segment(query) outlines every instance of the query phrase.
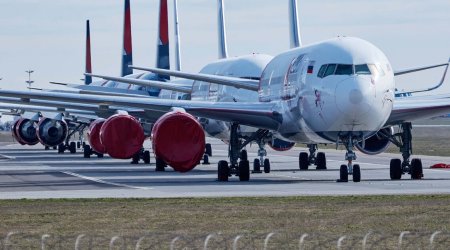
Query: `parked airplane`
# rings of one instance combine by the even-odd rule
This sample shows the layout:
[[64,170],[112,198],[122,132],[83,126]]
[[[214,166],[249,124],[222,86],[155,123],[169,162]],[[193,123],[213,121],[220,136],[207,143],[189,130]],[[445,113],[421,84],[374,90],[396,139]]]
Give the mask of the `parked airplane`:
[[[343,143],[347,149],[346,159],[349,164],[341,166],[340,181],[348,181],[348,173],[353,174],[353,180],[359,182],[361,177],[359,165],[353,165],[356,156],[353,150],[354,146],[371,153],[375,153],[397,137],[389,132],[392,125],[401,125],[403,132],[399,134],[403,138],[401,147],[406,148],[411,139],[410,132],[410,121],[420,118],[435,116],[450,111],[449,99],[434,100],[416,98],[412,101],[407,99],[399,100],[394,99],[394,72],[384,54],[372,44],[361,39],[349,37],[339,37],[285,52],[272,59],[260,76],[254,77],[259,80],[201,74],[189,74],[151,69],[155,73],[191,78],[212,83],[204,86],[227,83],[231,85],[252,88],[258,85],[258,101],[237,103],[238,92],[214,91],[215,95],[199,92],[199,96],[203,95],[204,101],[163,100],[159,99],[97,96],[88,95],[82,96],[65,93],[33,93],[17,91],[0,91],[3,96],[77,102],[85,102],[98,105],[120,105],[143,109],[153,112],[166,113],[155,124],[153,131],[154,153],[178,171],[188,171],[197,165],[200,152],[198,145],[204,144],[204,136],[202,127],[192,115],[215,120],[227,122],[230,129],[229,139],[230,145],[230,164],[226,161],[219,162],[218,180],[226,181],[231,173],[238,175],[241,181],[249,180],[249,164],[247,159],[239,159],[241,150],[246,144],[270,133],[276,138],[293,143]],[[399,179],[404,171],[409,171],[413,179],[421,178],[421,163],[419,159],[413,159],[410,163],[410,148],[402,161],[394,158],[391,162],[391,179]],[[241,124],[253,127],[258,130],[253,138],[243,137],[240,128]],[[299,158],[301,168],[307,164],[301,154]],[[379,143],[376,145],[367,142],[369,138]]]

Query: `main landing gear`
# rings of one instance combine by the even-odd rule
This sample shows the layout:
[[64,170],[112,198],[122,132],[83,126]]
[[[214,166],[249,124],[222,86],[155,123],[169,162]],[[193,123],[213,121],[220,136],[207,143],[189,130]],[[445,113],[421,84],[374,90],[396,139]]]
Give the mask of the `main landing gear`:
[[265,172],[270,172],[270,163],[268,159],[263,159],[266,154],[263,146],[260,145],[263,143],[263,138],[268,134],[268,130],[258,130],[255,135],[249,138],[244,141],[240,138],[239,131],[239,123],[232,123],[231,126],[229,146],[229,154],[230,164],[226,160],[222,160],[218,162],[218,181],[228,181],[228,178],[233,175],[239,176],[239,181],[249,181],[250,177],[250,164],[249,164],[247,151],[243,149],[247,144],[254,140],[258,141],[258,144],[260,147],[259,153],[260,159],[255,159],[254,164],[254,170],[260,170],[261,165],[260,160],[264,160],[264,168]]
[[299,166],[300,170],[308,170],[309,166],[312,165],[316,165],[316,169],[319,170],[325,170],[327,169],[326,162],[326,158],[325,153],[321,152],[316,153],[316,152],[318,148],[317,144],[308,144],[309,151],[309,155],[305,152],[301,152],[299,155]]
[[397,180],[401,179],[402,175],[406,173],[410,174],[412,179],[422,179],[423,175],[423,169],[421,159],[417,158],[413,158],[410,162],[410,157],[412,153],[412,136],[411,132],[412,128],[412,124],[408,122],[409,123],[402,123],[399,127],[399,131],[393,135],[386,135],[390,140],[394,144],[399,147],[401,154],[402,152],[403,161],[399,159],[391,159],[390,164],[390,178],[393,180]]
[[212,147],[210,143],[206,143],[205,146],[205,152],[203,157],[203,161],[202,164],[204,165],[208,165],[210,164],[209,160],[209,157],[213,156],[212,155]]
[[131,164],[138,164],[140,160],[143,160],[145,164],[150,164],[150,151],[146,150],[143,147],[139,152],[134,155],[133,155],[132,159]]

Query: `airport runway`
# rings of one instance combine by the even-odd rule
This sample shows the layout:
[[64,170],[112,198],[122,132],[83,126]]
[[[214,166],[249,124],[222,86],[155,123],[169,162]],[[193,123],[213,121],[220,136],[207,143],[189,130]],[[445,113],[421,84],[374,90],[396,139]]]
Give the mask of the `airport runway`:
[[[359,195],[392,194],[435,194],[450,193],[450,169],[444,170],[429,169],[430,165],[441,162],[450,164],[450,157],[435,157],[425,156],[421,157],[424,165],[424,180],[411,180],[409,175],[404,175],[401,181],[390,181],[389,176],[389,160],[397,155],[389,154],[382,154],[375,156],[367,156],[359,152],[357,162],[362,167],[362,182],[337,183],[340,165],[344,163],[344,151],[326,150],[328,170],[322,171],[314,170],[302,171],[298,170],[298,154],[302,148],[296,148],[287,152],[268,151],[272,166],[272,172],[268,174],[252,174],[250,182],[239,182],[238,177],[231,177],[228,183],[217,182],[217,161],[227,158],[227,146],[220,141],[212,140],[214,156],[210,158],[211,165],[201,165],[190,172],[182,174],[172,171],[171,167],[164,172],[154,172],[154,158],[151,165],[131,165],[128,160],[115,160],[108,157],[101,159],[94,158],[84,159],[81,152],[73,155],[67,153],[60,155],[55,151],[45,151],[42,146],[26,147],[18,145],[0,145],[0,199],[41,198],[155,197],[214,197],[237,196],[286,196],[309,195]],[[256,154],[257,146],[248,148],[251,163]]]

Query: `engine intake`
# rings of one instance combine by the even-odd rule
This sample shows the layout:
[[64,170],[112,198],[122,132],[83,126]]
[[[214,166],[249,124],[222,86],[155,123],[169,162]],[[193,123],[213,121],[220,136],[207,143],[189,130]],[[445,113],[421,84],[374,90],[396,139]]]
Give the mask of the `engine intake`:
[[100,132],[101,128],[105,121],[105,119],[99,118],[90,124],[87,134],[90,145],[95,152],[103,154],[106,153],[106,149],[104,145],[102,143],[100,137]]
[[363,142],[360,142],[355,145],[358,150],[365,154],[372,155],[380,154],[381,153],[385,151],[389,146],[391,142],[384,136],[381,135],[384,134],[388,134],[393,135],[394,131],[392,127],[387,127],[389,128],[384,128],[379,131],[374,135],[366,139],[365,140],[364,144],[363,146]]
[[58,145],[64,142],[68,135],[68,127],[67,123],[63,120],[56,120],[48,118],[44,118],[39,121],[37,128],[37,136],[40,142],[44,145],[49,147],[53,147]]
[[155,155],[172,167],[175,171],[184,172],[192,170],[200,161],[203,156],[205,149],[205,134],[202,127],[195,117],[187,113],[176,111],[165,114],[159,118],[155,124],[152,131],[153,135],[152,142]]
[[287,151],[291,149],[291,148],[295,146],[295,143],[293,142],[288,142],[277,138],[273,138],[268,144],[270,147],[276,151]]
[[25,145],[36,145],[39,141],[36,131],[36,126],[37,126],[35,121],[25,118],[20,118],[20,119],[16,121],[13,127],[13,135],[20,144]]
[[141,150],[145,137],[143,128],[137,119],[132,116],[124,114],[118,114],[112,116],[105,121],[101,127],[100,132],[100,141],[106,151],[111,157],[121,159],[128,159],[132,157]]

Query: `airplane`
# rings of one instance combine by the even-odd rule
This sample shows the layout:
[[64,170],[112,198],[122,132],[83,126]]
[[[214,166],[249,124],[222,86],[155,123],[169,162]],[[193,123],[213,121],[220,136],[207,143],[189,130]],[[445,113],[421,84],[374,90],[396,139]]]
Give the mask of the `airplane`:
[[[220,161],[218,165],[218,179],[225,182],[231,174],[238,175],[241,181],[249,181],[249,161],[244,159],[239,160],[241,149],[250,142],[270,133],[276,138],[293,143],[342,143],[347,147],[346,159],[349,163],[340,167],[340,181],[348,181],[348,175],[353,173],[353,181],[358,182],[362,179],[359,165],[353,163],[356,158],[354,147],[373,153],[376,149],[366,139],[370,138],[384,146],[399,136],[404,137],[402,148],[406,148],[410,138],[410,121],[419,118],[435,116],[450,109],[450,105],[447,99],[443,98],[433,102],[428,99],[423,100],[419,98],[398,100],[394,98],[394,73],[385,55],[373,45],[361,39],[350,37],[339,37],[311,45],[298,48],[279,54],[272,59],[257,80],[201,74],[190,74],[164,70],[151,69],[152,72],[220,84],[226,83],[231,85],[252,88],[259,84],[257,101],[238,102],[234,99],[224,99],[240,93],[224,93],[211,97],[199,92],[199,97],[204,97],[204,101],[164,100],[160,99],[98,96],[88,95],[82,96],[65,93],[32,93],[16,91],[0,91],[3,96],[60,101],[65,99],[71,102],[84,102],[97,105],[102,104],[132,107],[165,114],[154,123],[153,134],[154,153],[178,171],[183,172],[191,170],[198,163],[199,145],[204,144],[203,128],[194,116],[220,121],[228,122],[230,130],[229,137],[230,164],[226,161]],[[419,159],[409,160],[410,155],[404,155],[403,164],[399,158],[391,161],[391,179],[397,179],[408,170],[414,179],[421,179],[421,163]],[[240,127],[244,125],[254,127],[257,132],[254,138],[245,138],[241,136]],[[390,126],[399,125],[405,130],[397,135],[388,134]],[[300,168],[307,161],[299,154]],[[188,135],[184,133],[173,134],[173,131],[192,131]]]

